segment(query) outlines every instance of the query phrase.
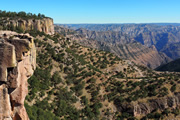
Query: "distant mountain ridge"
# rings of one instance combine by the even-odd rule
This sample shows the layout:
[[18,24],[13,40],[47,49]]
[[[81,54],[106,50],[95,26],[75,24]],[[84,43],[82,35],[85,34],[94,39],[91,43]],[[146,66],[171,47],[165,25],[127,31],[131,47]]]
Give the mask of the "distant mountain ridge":
[[107,23],[109,24],[54,24],[56,25],[64,27],[71,29],[74,29],[75,30],[80,28],[84,28],[88,30],[95,31],[106,31],[111,30],[115,31],[118,30],[118,32],[120,28],[125,27],[137,26],[141,26],[141,27],[149,25],[150,26],[176,26],[176,27],[180,26],[180,23],[137,23],[139,24],[135,23],[129,23],[115,24],[111,24]]
[[[163,53],[159,52],[158,52],[156,48],[152,46],[150,47],[143,45],[140,43],[134,40],[134,38],[130,37],[126,34],[120,31],[93,31],[87,30],[83,28],[78,28],[80,29],[75,30],[73,35],[67,35],[72,39],[77,41],[82,45],[101,50],[109,51],[115,54],[121,58],[124,59],[126,59],[134,61],[136,63],[141,64],[147,66],[151,68],[155,68],[172,60]],[[55,30],[56,32],[64,34],[64,31],[71,31],[72,33],[72,29],[66,30],[69,28],[65,28],[61,27],[55,26],[56,29]]]
[[[94,39],[102,42],[108,42],[111,44],[125,44],[129,43],[133,41],[136,41],[148,47],[154,46],[158,52],[164,53],[165,55],[174,60],[178,58],[180,58],[180,27],[178,23],[154,23],[150,24],[77,24],[67,25],[69,24],[63,25],[59,25],[68,28],[76,29],[80,34],[84,34],[87,38]],[[114,37],[113,34],[116,34],[119,33],[119,37]],[[126,36],[126,38],[119,40],[121,37]],[[87,30],[82,30],[82,29],[86,29]],[[107,40],[107,39],[111,39],[112,40]]]
[[114,44],[126,44],[131,42],[135,40],[132,39],[127,35],[120,31],[92,31],[80,28],[81,29],[77,29],[76,32],[80,34],[85,36],[87,38],[96,40],[101,41],[102,41]]

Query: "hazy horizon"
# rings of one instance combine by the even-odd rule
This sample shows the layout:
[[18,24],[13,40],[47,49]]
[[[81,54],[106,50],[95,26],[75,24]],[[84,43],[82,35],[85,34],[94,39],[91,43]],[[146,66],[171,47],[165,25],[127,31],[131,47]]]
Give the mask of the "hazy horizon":
[[178,23],[174,23],[168,22],[170,23],[166,22],[160,22],[156,23],[155,21],[154,23],[152,22],[148,23],[53,23],[56,24],[180,24],[180,22]]

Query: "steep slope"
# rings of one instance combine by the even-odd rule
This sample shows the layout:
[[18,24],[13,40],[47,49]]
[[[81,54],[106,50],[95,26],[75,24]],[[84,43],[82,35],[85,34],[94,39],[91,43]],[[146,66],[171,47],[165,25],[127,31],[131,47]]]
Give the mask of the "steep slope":
[[109,51],[115,54],[121,58],[124,59],[130,60],[135,62],[135,63],[143,65],[153,69],[157,67],[170,61],[172,60],[163,53],[159,52],[158,52],[156,48],[154,46],[150,47],[148,47],[137,42],[133,42],[128,44],[123,45],[121,44],[117,44],[115,45],[109,44],[105,42],[101,42],[90,40],[79,40],[79,42],[81,45],[88,46],[92,48],[95,48],[101,50]]
[[180,29],[179,27],[175,28],[174,29],[173,26],[171,30],[163,31],[157,31],[156,33],[156,31],[140,33],[139,35],[135,37],[135,40],[138,41],[144,45],[148,46],[153,45],[157,48],[157,50],[164,53],[168,56],[173,59],[176,59],[180,57],[179,47],[180,39]]
[[163,47],[163,49],[161,51],[171,58],[173,59],[177,59],[180,58],[180,42],[176,43],[169,44]]
[[26,106],[30,119],[97,119],[136,119],[134,118],[143,119],[166,119],[166,118],[170,119],[174,118],[178,119],[179,104],[178,100],[180,100],[179,95],[179,74],[170,74],[158,73],[145,67],[137,65],[129,60],[123,60],[108,52],[95,50],[95,49],[84,47],[69,38],[57,35],[51,36],[42,33],[35,35],[35,41],[37,48],[37,68],[33,76],[29,79],[30,89],[30,93],[26,100]]
[[29,119],[24,106],[24,102],[25,98],[28,93],[28,85],[27,80],[33,73],[36,67],[36,49],[33,40],[33,38],[27,34],[18,34],[14,32],[8,31],[0,31],[0,83],[0,119],[3,120],[29,120]]
[[176,60],[170,62],[155,69],[158,71],[167,71],[176,72],[180,72],[180,59],[176,59]]
[[102,32],[90,31],[83,29],[79,29],[72,35],[66,35],[69,37],[74,40],[78,41],[80,44],[101,50],[104,50],[109,51],[124,59],[126,59],[134,61],[135,63],[144,65],[154,69],[155,68],[170,61],[172,60],[163,53],[159,52],[158,52],[156,48],[154,46],[148,47],[137,42],[133,39],[128,37],[127,35],[122,33],[123,32],[116,32],[110,31]]

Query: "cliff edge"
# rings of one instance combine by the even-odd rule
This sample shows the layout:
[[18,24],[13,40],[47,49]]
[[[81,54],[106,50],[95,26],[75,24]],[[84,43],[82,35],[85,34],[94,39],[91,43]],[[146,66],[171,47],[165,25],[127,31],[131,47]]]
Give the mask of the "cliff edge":
[[24,102],[25,98],[28,93],[28,85],[27,81],[28,79],[33,73],[35,69],[36,65],[36,50],[33,39],[29,34],[19,34],[14,32],[8,31],[0,31],[0,107],[0,120],[29,120],[29,119],[24,106]]
[[23,30],[24,31],[35,30],[46,33],[46,34],[53,35],[54,33],[54,26],[53,19],[49,18],[36,19],[30,18],[32,19],[28,19],[18,18],[14,19],[6,17],[2,17],[1,19],[0,17],[0,21],[4,28],[8,28],[12,30],[13,32],[15,28],[18,28]]

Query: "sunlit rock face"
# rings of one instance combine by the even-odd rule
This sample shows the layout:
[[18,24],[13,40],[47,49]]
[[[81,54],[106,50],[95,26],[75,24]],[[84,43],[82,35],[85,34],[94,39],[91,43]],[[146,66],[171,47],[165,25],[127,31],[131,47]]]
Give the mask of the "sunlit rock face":
[[12,25],[12,26],[21,28],[24,31],[31,30],[35,30],[46,33],[46,34],[53,35],[54,33],[54,24],[53,19],[49,18],[35,19],[21,19],[23,18],[13,19],[7,18],[3,20],[3,21],[4,26],[7,26]]
[[35,69],[36,63],[36,49],[34,43],[33,38],[27,34],[18,34],[14,32],[8,31],[0,31],[0,120],[27,120],[29,119],[24,106],[24,102],[25,98],[28,93],[28,85],[27,81],[30,76],[32,76],[33,73]]

